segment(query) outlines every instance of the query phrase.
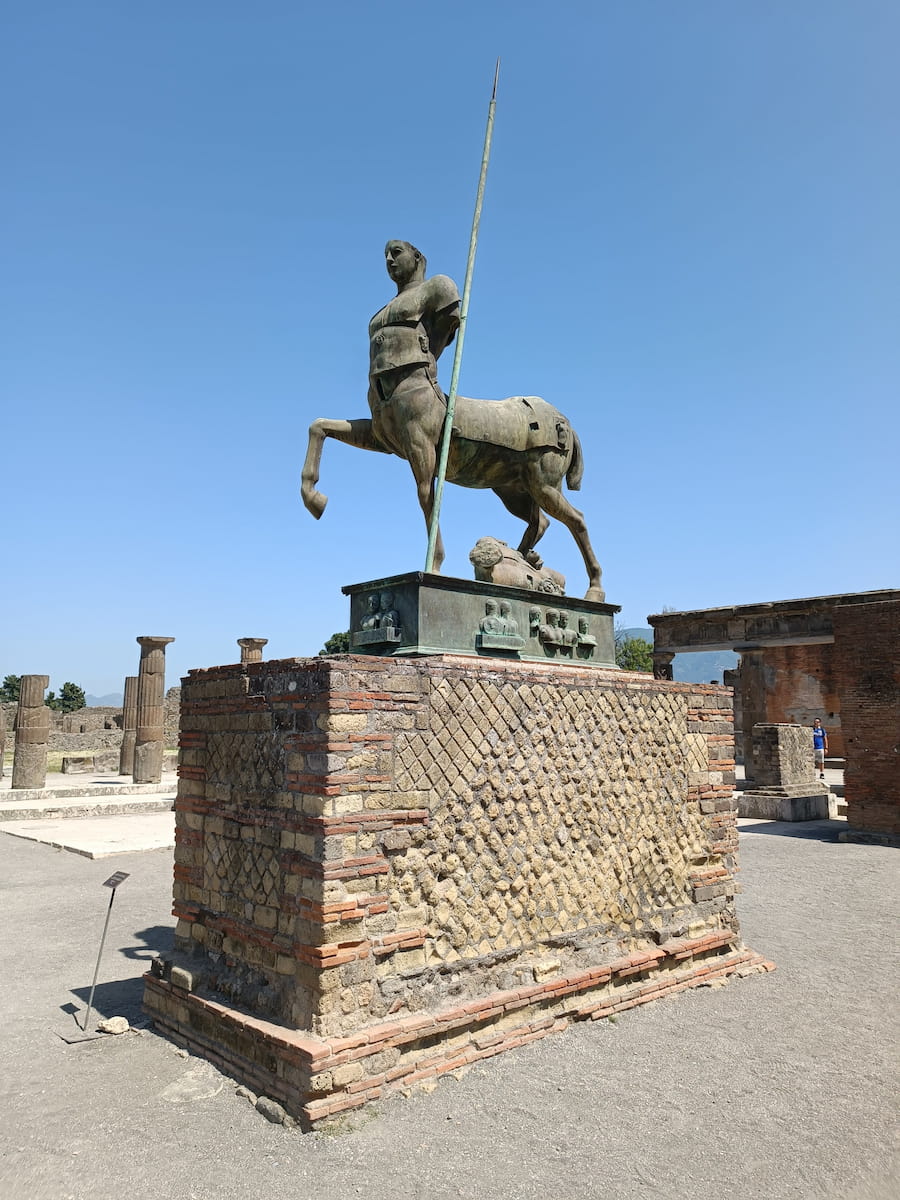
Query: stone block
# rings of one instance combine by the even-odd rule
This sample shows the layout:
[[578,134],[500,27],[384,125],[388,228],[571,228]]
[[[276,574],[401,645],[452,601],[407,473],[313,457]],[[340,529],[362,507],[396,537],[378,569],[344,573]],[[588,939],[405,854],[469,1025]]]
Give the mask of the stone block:
[[835,819],[837,815],[837,800],[828,789],[808,794],[788,794],[786,789],[741,791],[738,800],[738,815],[743,818],[750,818],[794,822],[824,819]]

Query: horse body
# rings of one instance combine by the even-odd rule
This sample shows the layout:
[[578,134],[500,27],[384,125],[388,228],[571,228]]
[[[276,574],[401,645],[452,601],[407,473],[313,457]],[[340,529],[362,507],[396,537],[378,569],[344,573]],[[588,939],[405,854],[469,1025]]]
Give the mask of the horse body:
[[[600,566],[592,549],[584,517],[561,493],[564,478],[573,491],[580,486],[584,463],[578,436],[561,413],[539,397],[512,397],[500,402],[457,397],[446,479],[465,487],[493,490],[508,510],[527,525],[518,549],[522,555],[533,549],[549,525],[548,516],[556,518],[570,529],[583,557],[589,580],[587,599],[603,601]],[[328,499],[316,490],[323,442],[328,437],[365,449],[395,454],[409,462],[416,481],[419,500],[428,526],[431,518],[438,450],[446,413],[442,395],[421,371],[401,372],[386,387],[382,378],[369,388],[370,419],[344,420],[318,419],[310,425],[308,447],[302,475],[301,495],[308,510],[320,518]],[[443,545],[438,532],[434,569],[439,570],[443,557]]]

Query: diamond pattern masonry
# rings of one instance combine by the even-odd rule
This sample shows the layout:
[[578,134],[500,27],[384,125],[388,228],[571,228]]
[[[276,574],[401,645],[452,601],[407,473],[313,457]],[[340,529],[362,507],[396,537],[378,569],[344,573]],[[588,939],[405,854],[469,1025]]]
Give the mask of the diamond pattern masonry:
[[569,664],[490,661],[446,655],[407,660],[346,656],[239,665],[192,672],[183,687],[174,894],[176,952],[156,962],[145,1000],[160,1027],[312,1122],[440,1072],[562,1029],[568,1019],[597,1018],[699,982],[768,966],[741,945],[735,911],[736,834],[731,690]]

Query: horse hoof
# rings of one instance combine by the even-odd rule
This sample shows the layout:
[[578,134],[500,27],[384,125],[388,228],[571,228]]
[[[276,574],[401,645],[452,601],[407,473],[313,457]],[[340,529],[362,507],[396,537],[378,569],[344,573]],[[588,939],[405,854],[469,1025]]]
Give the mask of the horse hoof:
[[314,491],[309,494],[301,493],[304,505],[311,514],[318,520],[322,515],[327,504],[327,497],[319,491]]
[[591,601],[601,603],[605,602],[605,593],[602,588],[591,586],[585,594],[584,599]]

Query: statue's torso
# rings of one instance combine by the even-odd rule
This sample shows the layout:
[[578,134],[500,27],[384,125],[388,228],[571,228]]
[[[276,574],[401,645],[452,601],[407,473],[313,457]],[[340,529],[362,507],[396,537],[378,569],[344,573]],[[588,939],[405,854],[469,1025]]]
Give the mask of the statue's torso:
[[435,361],[446,343],[446,335],[438,336],[436,343],[433,318],[444,310],[452,310],[459,300],[455,285],[449,277],[437,275],[403,291],[374,315],[369,324],[370,354],[370,375],[375,376],[401,367],[423,364],[435,371]]

